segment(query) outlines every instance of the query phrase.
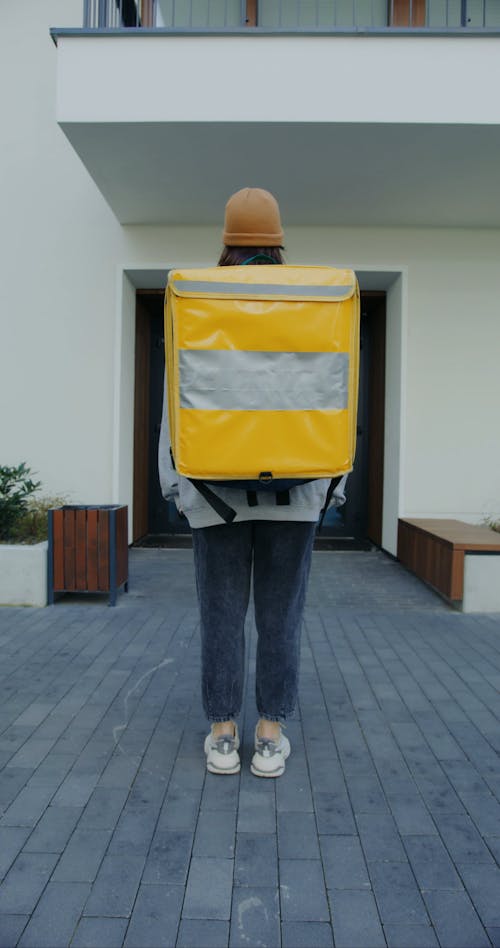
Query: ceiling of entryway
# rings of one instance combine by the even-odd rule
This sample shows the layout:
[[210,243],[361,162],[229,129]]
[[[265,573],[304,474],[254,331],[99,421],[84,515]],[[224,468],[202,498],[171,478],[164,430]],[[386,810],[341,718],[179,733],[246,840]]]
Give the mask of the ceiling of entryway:
[[85,123],[61,123],[64,131],[118,219],[125,224],[219,224],[221,207],[231,192],[246,185],[266,187],[278,195],[287,225],[415,226],[496,227],[500,224],[499,162],[500,156],[500,126],[470,125],[287,123]]

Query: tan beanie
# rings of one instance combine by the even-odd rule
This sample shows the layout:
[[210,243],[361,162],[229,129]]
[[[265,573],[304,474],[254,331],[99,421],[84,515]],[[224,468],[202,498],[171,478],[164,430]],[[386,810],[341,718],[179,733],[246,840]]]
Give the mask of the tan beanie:
[[271,246],[280,246],[283,241],[283,234],[278,203],[272,194],[265,190],[257,188],[244,188],[231,196],[226,205],[223,237],[223,241],[226,246],[258,247]]

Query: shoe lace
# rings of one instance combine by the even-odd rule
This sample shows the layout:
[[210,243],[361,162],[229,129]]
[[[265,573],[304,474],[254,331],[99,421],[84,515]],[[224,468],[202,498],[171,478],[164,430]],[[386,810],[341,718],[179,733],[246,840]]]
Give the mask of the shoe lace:
[[265,757],[269,757],[273,756],[276,751],[276,742],[269,738],[258,738],[258,748],[259,752]]
[[235,737],[230,735],[221,735],[215,742],[217,751],[222,754],[226,755],[232,752],[234,748],[235,744]]

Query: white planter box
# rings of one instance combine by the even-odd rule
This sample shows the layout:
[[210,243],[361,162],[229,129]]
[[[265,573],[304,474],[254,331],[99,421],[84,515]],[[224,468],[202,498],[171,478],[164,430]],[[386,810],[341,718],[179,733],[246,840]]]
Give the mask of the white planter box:
[[480,554],[467,553],[465,557],[464,576],[464,590],[462,608],[463,612],[500,612],[500,554]]
[[48,543],[45,541],[34,545],[10,544],[0,544],[0,605],[22,606],[47,606],[47,553]]

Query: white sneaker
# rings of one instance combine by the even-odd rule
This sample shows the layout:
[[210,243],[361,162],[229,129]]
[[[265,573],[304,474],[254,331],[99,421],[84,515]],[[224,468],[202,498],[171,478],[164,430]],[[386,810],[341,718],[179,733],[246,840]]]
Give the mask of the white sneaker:
[[251,772],[255,775],[262,777],[277,777],[282,775],[285,769],[285,762],[291,752],[290,742],[280,729],[280,736],[277,742],[270,739],[259,737],[257,724],[255,731],[255,751],[251,763]]
[[210,732],[207,736],[204,743],[204,750],[207,757],[207,770],[212,773],[219,774],[234,774],[240,772],[240,758],[238,752],[240,744],[238,731],[238,727],[234,723],[234,734],[229,733],[214,737],[213,732],[213,724]]

